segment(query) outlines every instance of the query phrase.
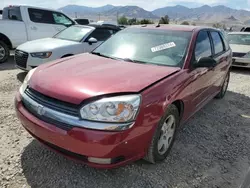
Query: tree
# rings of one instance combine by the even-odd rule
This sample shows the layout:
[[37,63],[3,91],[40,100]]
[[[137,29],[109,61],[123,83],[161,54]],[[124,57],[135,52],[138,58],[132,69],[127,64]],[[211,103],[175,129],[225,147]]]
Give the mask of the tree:
[[193,22],[192,25],[195,26],[196,26],[196,23]]
[[189,25],[189,22],[185,21],[180,24],[182,25]]
[[169,24],[169,17],[170,16],[166,15],[165,16],[160,18],[159,23],[160,24]]
[[137,19],[135,18],[130,19],[128,21],[128,25],[136,25],[137,23]]
[[140,24],[153,24],[153,22],[151,20],[147,19],[142,19],[140,22]]
[[121,25],[128,25],[128,20],[125,16],[121,16],[123,17],[118,18],[118,24]]

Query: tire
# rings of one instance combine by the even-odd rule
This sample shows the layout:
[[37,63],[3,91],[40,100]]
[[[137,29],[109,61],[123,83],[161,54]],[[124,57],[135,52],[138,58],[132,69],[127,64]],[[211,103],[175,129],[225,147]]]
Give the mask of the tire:
[[4,42],[0,41],[0,64],[6,62],[8,60],[10,52],[9,53],[9,48]]
[[[151,143],[149,147],[146,155],[144,159],[145,160],[149,162],[155,164],[153,163],[164,161],[167,156],[173,145],[175,138],[177,128],[179,125],[180,120],[179,116],[179,112],[176,106],[172,104],[168,107],[168,108],[163,116],[160,121],[153,136]],[[170,131],[166,131],[172,134],[172,138],[170,139],[171,138],[164,139],[164,135],[167,133],[163,134],[164,126],[165,128],[167,123],[168,125],[171,120],[170,121],[169,117],[174,118],[174,129],[170,128]],[[163,146],[161,147],[163,141],[161,140],[168,140],[168,146]]]
[[226,77],[221,87],[221,89],[218,95],[217,94],[215,98],[218,99],[222,99],[225,95],[227,91],[228,86],[230,78],[230,72],[228,72]]

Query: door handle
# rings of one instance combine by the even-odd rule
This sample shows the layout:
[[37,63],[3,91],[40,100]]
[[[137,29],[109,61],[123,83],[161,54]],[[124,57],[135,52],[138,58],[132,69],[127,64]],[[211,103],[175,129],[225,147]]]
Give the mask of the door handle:
[[32,30],[37,30],[37,27],[36,26],[32,26],[31,29]]

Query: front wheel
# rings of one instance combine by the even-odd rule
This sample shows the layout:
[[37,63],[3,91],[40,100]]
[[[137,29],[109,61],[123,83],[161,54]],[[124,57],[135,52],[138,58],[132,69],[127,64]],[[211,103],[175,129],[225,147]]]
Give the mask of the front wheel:
[[0,41],[0,63],[5,63],[3,62],[7,61],[7,60],[9,56],[9,48],[8,47],[4,42]]
[[227,91],[228,86],[230,78],[230,72],[228,72],[222,86],[221,87],[220,93],[214,98],[221,99],[225,96],[225,95]]
[[165,114],[162,118],[155,132],[150,145],[147,153],[144,159],[150,163],[154,163],[162,161],[166,158],[173,144],[176,132],[176,130],[179,124],[179,114],[178,110],[176,106],[171,104],[168,108]]

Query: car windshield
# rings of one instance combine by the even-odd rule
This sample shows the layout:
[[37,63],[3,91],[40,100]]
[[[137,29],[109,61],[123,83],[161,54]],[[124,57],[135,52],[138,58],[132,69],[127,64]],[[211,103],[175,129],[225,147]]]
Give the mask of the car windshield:
[[193,32],[164,30],[150,29],[129,28],[119,32],[105,42],[95,50],[92,53],[101,55],[107,57],[121,59],[132,62],[137,63],[149,64],[153,64],[165,66],[171,66],[175,67],[182,66],[186,53],[187,49],[192,33]]
[[70,27],[66,29],[54,36],[54,38],[56,38],[60,39],[73,41],[80,42],[92,29],[87,27],[73,26]]
[[231,44],[235,44],[246,45],[250,45],[250,34],[230,34],[228,35],[229,43]]

